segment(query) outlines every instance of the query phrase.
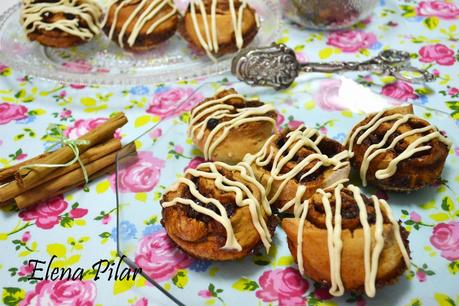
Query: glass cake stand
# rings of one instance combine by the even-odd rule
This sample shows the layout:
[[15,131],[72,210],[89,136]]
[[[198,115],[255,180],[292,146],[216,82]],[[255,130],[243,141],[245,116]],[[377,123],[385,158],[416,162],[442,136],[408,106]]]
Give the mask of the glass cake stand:
[[[0,62],[6,63],[10,66],[33,76],[70,83],[85,84],[120,85],[154,84],[206,76],[227,71],[230,67],[231,54],[219,58],[217,62],[213,62],[204,54],[198,54],[190,49],[187,43],[178,33],[152,51],[140,54],[135,54],[125,51],[112,42],[103,33],[91,41],[78,47],[62,49],[44,47],[28,40],[20,22],[20,4],[16,4],[0,16]],[[261,22],[261,27],[255,39],[249,46],[260,46],[269,45],[278,38],[281,20],[281,11],[279,2],[275,0],[248,0],[249,4],[257,11]],[[188,1],[180,0],[175,2],[180,11],[184,11]],[[102,7],[107,2],[100,0]]]

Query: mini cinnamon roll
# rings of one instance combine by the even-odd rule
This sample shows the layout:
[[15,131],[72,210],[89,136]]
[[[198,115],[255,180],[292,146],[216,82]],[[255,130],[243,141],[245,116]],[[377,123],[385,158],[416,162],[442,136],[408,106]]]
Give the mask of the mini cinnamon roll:
[[368,198],[361,193],[359,188],[352,185],[345,187],[341,183],[335,187],[327,190],[318,189],[313,196],[302,204],[301,209],[297,211],[294,218],[283,219],[282,226],[287,235],[289,248],[298,265],[301,274],[319,282],[324,283],[330,286],[330,294],[337,296],[342,296],[345,290],[359,292],[364,291],[370,297],[374,297],[377,287],[394,283],[399,276],[410,267],[410,260],[407,236],[407,231],[393,218],[390,207],[384,200],[380,200],[375,196]]
[[21,22],[29,39],[37,42],[45,46],[59,48],[67,48],[79,45],[93,39],[100,31],[100,20],[102,16],[102,10],[98,4],[92,0],[22,0],[21,13]]
[[206,99],[202,102],[192,109],[189,124],[188,134],[192,139],[194,144],[204,153],[204,157],[208,160],[220,161],[231,164],[235,164],[241,161],[246,153],[256,153],[273,133],[275,128],[277,114],[274,107],[255,100],[247,100],[233,89],[219,91],[214,97]]
[[278,208],[280,212],[292,211],[313,194],[317,188],[323,188],[348,180],[350,169],[348,158],[349,154],[339,142],[321,135],[318,130],[301,126],[295,130],[285,129],[280,133],[272,136],[258,153],[245,155],[244,161],[250,164],[257,178],[266,189],[270,205]]
[[249,44],[255,37],[258,31],[259,25],[259,19],[254,9],[249,6],[245,0],[191,0],[183,19],[183,23],[181,31],[185,39],[194,47],[207,53],[210,58],[215,59],[214,56],[219,56],[237,51]]
[[400,191],[413,191],[436,182],[440,177],[451,145],[450,141],[439,132],[437,128],[425,120],[418,117],[414,114],[412,105],[389,109],[370,115],[354,127],[350,133],[345,143],[352,155],[351,164],[359,171],[363,186],[369,183],[383,190]]
[[111,0],[108,6],[108,11],[103,22],[103,29],[107,36],[121,47],[127,50],[135,52],[144,52],[154,48],[174,35],[178,26],[179,20],[179,14],[173,0]]
[[220,162],[214,163],[203,163],[196,169],[188,169],[184,176],[163,195],[161,202],[162,208],[162,223],[170,238],[182,249],[191,256],[202,259],[220,261],[234,260],[247,256],[263,245],[267,252],[271,245],[272,237],[277,221],[276,217],[272,216],[263,188],[256,180],[249,166],[242,163],[234,167]]

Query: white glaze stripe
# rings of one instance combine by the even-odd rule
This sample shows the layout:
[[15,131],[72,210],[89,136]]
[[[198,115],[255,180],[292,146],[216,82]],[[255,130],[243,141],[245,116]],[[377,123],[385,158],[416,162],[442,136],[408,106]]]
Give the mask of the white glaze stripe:
[[375,239],[375,245],[373,249],[372,254],[370,272],[370,278],[367,290],[367,295],[370,297],[374,297],[376,292],[376,278],[378,270],[379,262],[380,255],[384,247],[383,229],[383,217],[380,208],[380,203],[377,197],[373,195],[372,198],[374,205],[375,212],[376,216],[375,225],[374,235]]
[[303,254],[302,252],[303,250],[302,246],[303,244],[303,235],[304,223],[306,219],[308,211],[309,201],[307,200],[303,202],[301,214],[299,222],[298,230],[297,235],[297,259],[299,271],[301,275],[304,275]]
[[333,277],[334,282],[330,289],[330,293],[335,296],[340,296],[344,294],[344,286],[342,282],[341,275],[341,256],[343,244],[341,238],[342,226],[341,207],[342,203],[341,194],[341,190],[345,187],[341,184],[338,184],[334,190],[335,200],[335,214],[334,219],[333,238],[333,242],[335,262],[331,261],[334,266],[334,271],[335,275]]
[[391,208],[390,207],[386,201],[382,199],[380,199],[380,203],[386,214],[386,215],[393,226],[393,231],[400,249],[402,253],[405,263],[407,270],[410,270],[411,265],[410,258],[406,249],[403,242],[400,232],[400,227],[398,222],[394,219]]
[[364,260],[365,282],[365,290],[368,295],[368,289],[370,281],[371,257],[371,236],[370,227],[367,218],[368,218],[365,204],[358,188],[352,185],[347,186],[353,193],[354,198],[359,208],[359,216],[361,225],[363,230],[364,238]]

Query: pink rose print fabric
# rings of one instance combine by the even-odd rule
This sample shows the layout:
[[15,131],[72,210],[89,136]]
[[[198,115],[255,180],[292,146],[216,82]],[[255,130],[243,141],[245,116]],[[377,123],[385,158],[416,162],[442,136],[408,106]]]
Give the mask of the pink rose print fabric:
[[[93,119],[80,119],[75,121],[73,125],[68,127],[63,133],[65,137],[72,139],[76,139],[82,136],[88,132],[96,128],[104,123],[109,119],[105,118],[95,118]],[[116,131],[114,136],[115,138],[120,139],[120,135],[119,131]]]
[[357,52],[361,49],[368,48],[372,47],[377,41],[376,36],[372,33],[362,31],[354,30],[349,30],[345,31],[340,31],[329,33],[327,44],[338,48],[347,53]]
[[417,99],[418,97],[415,93],[413,87],[409,84],[403,81],[396,81],[396,82],[388,84],[387,84],[382,88],[381,93],[382,94],[397,100],[403,101],[407,101],[411,99]]
[[339,91],[342,85],[342,81],[338,79],[326,79],[321,82],[318,91],[314,95],[314,99],[319,107],[324,110],[329,111],[341,111],[345,109],[345,102],[340,100],[339,95]]
[[29,264],[24,265],[19,268],[18,275],[23,276],[30,275],[32,274],[35,267],[32,263],[27,263]]
[[287,125],[290,129],[294,130],[298,128],[302,125],[304,125],[304,122],[297,120],[291,120]]
[[426,273],[424,271],[420,270],[419,269],[416,273],[416,275],[417,279],[421,282],[425,282],[427,280]]
[[88,62],[84,60],[75,60],[77,61],[67,62],[62,64],[65,68],[72,72],[81,73],[87,73],[92,71],[92,65]]
[[281,127],[285,120],[285,118],[283,114],[278,111],[276,111],[277,115],[276,124],[276,129],[279,131],[283,128]]
[[419,51],[420,58],[418,59],[422,62],[426,63],[430,63],[434,62],[440,65],[449,66],[453,65],[455,62],[454,51],[450,49],[446,46],[442,44],[435,44],[433,45],[423,46]]
[[143,297],[139,299],[133,304],[131,305],[133,306],[148,306],[149,302],[148,304],[148,299],[144,297]]
[[204,289],[206,290],[201,290],[198,292],[198,296],[205,298],[211,298],[212,296],[212,292],[208,291],[210,290]]
[[173,88],[155,94],[152,101],[147,109],[147,113],[158,116],[162,119],[168,118],[180,115],[182,113],[190,110],[197,104],[205,98],[200,94],[196,93],[192,96],[190,96],[194,93],[194,89],[190,88]]
[[61,214],[65,211],[69,204],[64,200],[63,196],[57,196],[29,209],[21,211],[18,216],[25,221],[35,221],[35,225],[40,228],[45,229],[51,229],[60,222],[61,218]]
[[80,208],[74,208],[76,209],[72,209],[69,213],[69,216],[72,218],[76,219],[84,217],[88,212],[88,209]]
[[28,110],[25,106],[8,103],[4,102],[5,103],[0,103],[0,125],[3,125],[8,123],[14,120],[18,120],[27,118],[27,114]]
[[[139,152],[136,162],[126,168],[122,169],[118,172],[119,186],[121,192],[147,192],[153,190],[156,186],[158,184],[161,172],[165,165],[165,161],[154,157],[152,152],[147,151],[145,152]],[[110,182],[113,189],[116,190],[116,178],[114,174],[110,178]]]
[[205,159],[201,157],[197,156],[199,157],[194,157],[188,164],[185,168],[184,171],[186,171],[188,169],[196,169],[200,164],[205,162]]
[[143,271],[157,281],[164,281],[169,279],[174,276],[177,270],[184,269],[190,266],[193,262],[191,258],[176,247],[174,243],[168,238],[167,234],[163,229],[143,238],[142,239],[138,246],[135,259],[136,264],[143,269]]
[[455,19],[459,17],[459,8],[454,2],[438,1],[421,1],[416,9],[417,15],[422,16],[426,16],[428,17],[433,16],[444,19]]
[[64,280],[56,281],[51,281],[45,280],[38,283],[32,291],[28,292],[24,300],[19,303],[20,306],[38,306],[42,305],[53,306],[71,306],[75,305],[84,306],[89,306],[94,305],[96,297],[96,285],[91,281],[68,281]]
[[459,259],[459,222],[453,222],[446,223],[440,223],[436,225],[433,229],[432,236],[430,237],[430,241],[433,246],[441,252],[441,256],[449,260],[453,261]]
[[298,270],[291,267],[266,271],[265,271],[259,279],[260,289],[256,291],[256,296],[264,302],[278,302],[280,306],[305,305],[305,294],[309,287],[308,282],[299,274]]

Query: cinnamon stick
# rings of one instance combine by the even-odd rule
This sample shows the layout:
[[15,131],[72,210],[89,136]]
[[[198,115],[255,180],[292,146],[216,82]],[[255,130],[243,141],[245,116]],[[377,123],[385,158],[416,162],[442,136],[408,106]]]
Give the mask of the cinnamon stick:
[[[122,146],[120,140],[114,138],[109,141],[89,149],[80,156],[81,161],[85,165],[94,162],[103,157],[112,153],[117,152],[121,149]],[[79,163],[75,163],[67,167],[62,168],[58,168],[53,172],[49,176],[45,177],[45,180],[40,182],[42,183],[63,175],[74,170],[74,169],[81,168],[81,166]]]
[[[75,184],[66,187],[60,190],[53,191],[45,197],[39,198],[34,198],[22,199],[22,204],[25,208],[29,208],[42,202],[46,200],[73,190],[82,185],[80,184]],[[90,180],[94,180],[100,177],[113,173],[115,169],[115,165],[113,164],[91,175]],[[19,206],[13,199],[13,203],[19,208]],[[12,204],[11,202],[8,204]]]
[[[117,139],[113,138],[106,142],[91,148],[87,151],[80,155],[80,160],[85,164],[96,160],[110,153],[117,151],[121,149],[121,142]],[[42,154],[20,163],[8,168],[0,169],[0,183],[6,183],[10,182],[14,177],[15,173],[19,170],[20,167],[26,166],[34,164],[43,164],[43,159],[52,152]],[[77,168],[77,167],[81,167],[79,163],[75,163],[67,167],[58,168],[48,176],[43,179],[47,181],[53,178],[60,176],[73,170]],[[45,182],[42,179],[40,182],[41,183]]]
[[[70,190],[84,183],[84,178],[82,169],[79,167],[68,173],[56,178],[52,181],[42,184],[19,195],[14,198],[15,202],[19,209],[24,209],[60,193]],[[95,174],[111,166],[114,166],[117,152],[113,152],[95,161],[85,165],[86,171],[91,180]],[[125,149],[135,151],[135,146],[130,145]]]
[[[38,168],[20,170],[19,173],[22,179],[22,182],[14,181],[0,188],[0,202],[5,202],[12,198],[16,197],[30,189],[42,183],[43,179],[48,175],[54,171],[56,171],[56,168]],[[90,142],[88,144],[77,145],[81,154],[88,150],[89,148],[113,138],[113,135],[117,129],[127,123],[127,119],[123,113],[119,113],[108,120],[98,127],[79,138],[78,140],[86,140]],[[64,146],[45,157],[41,160],[42,163],[49,164],[60,164],[65,163],[73,159],[75,156],[73,152],[68,146]]]
[[35,163],[42,163],[43,158],[44,158],[50,154],[52,153],[50,152],[46,153],[44,153],[19,163],[7,168],[0,169],[0,184],[6,183],[10,181],[14,178],[15,173],[19,170],[20,167]]

